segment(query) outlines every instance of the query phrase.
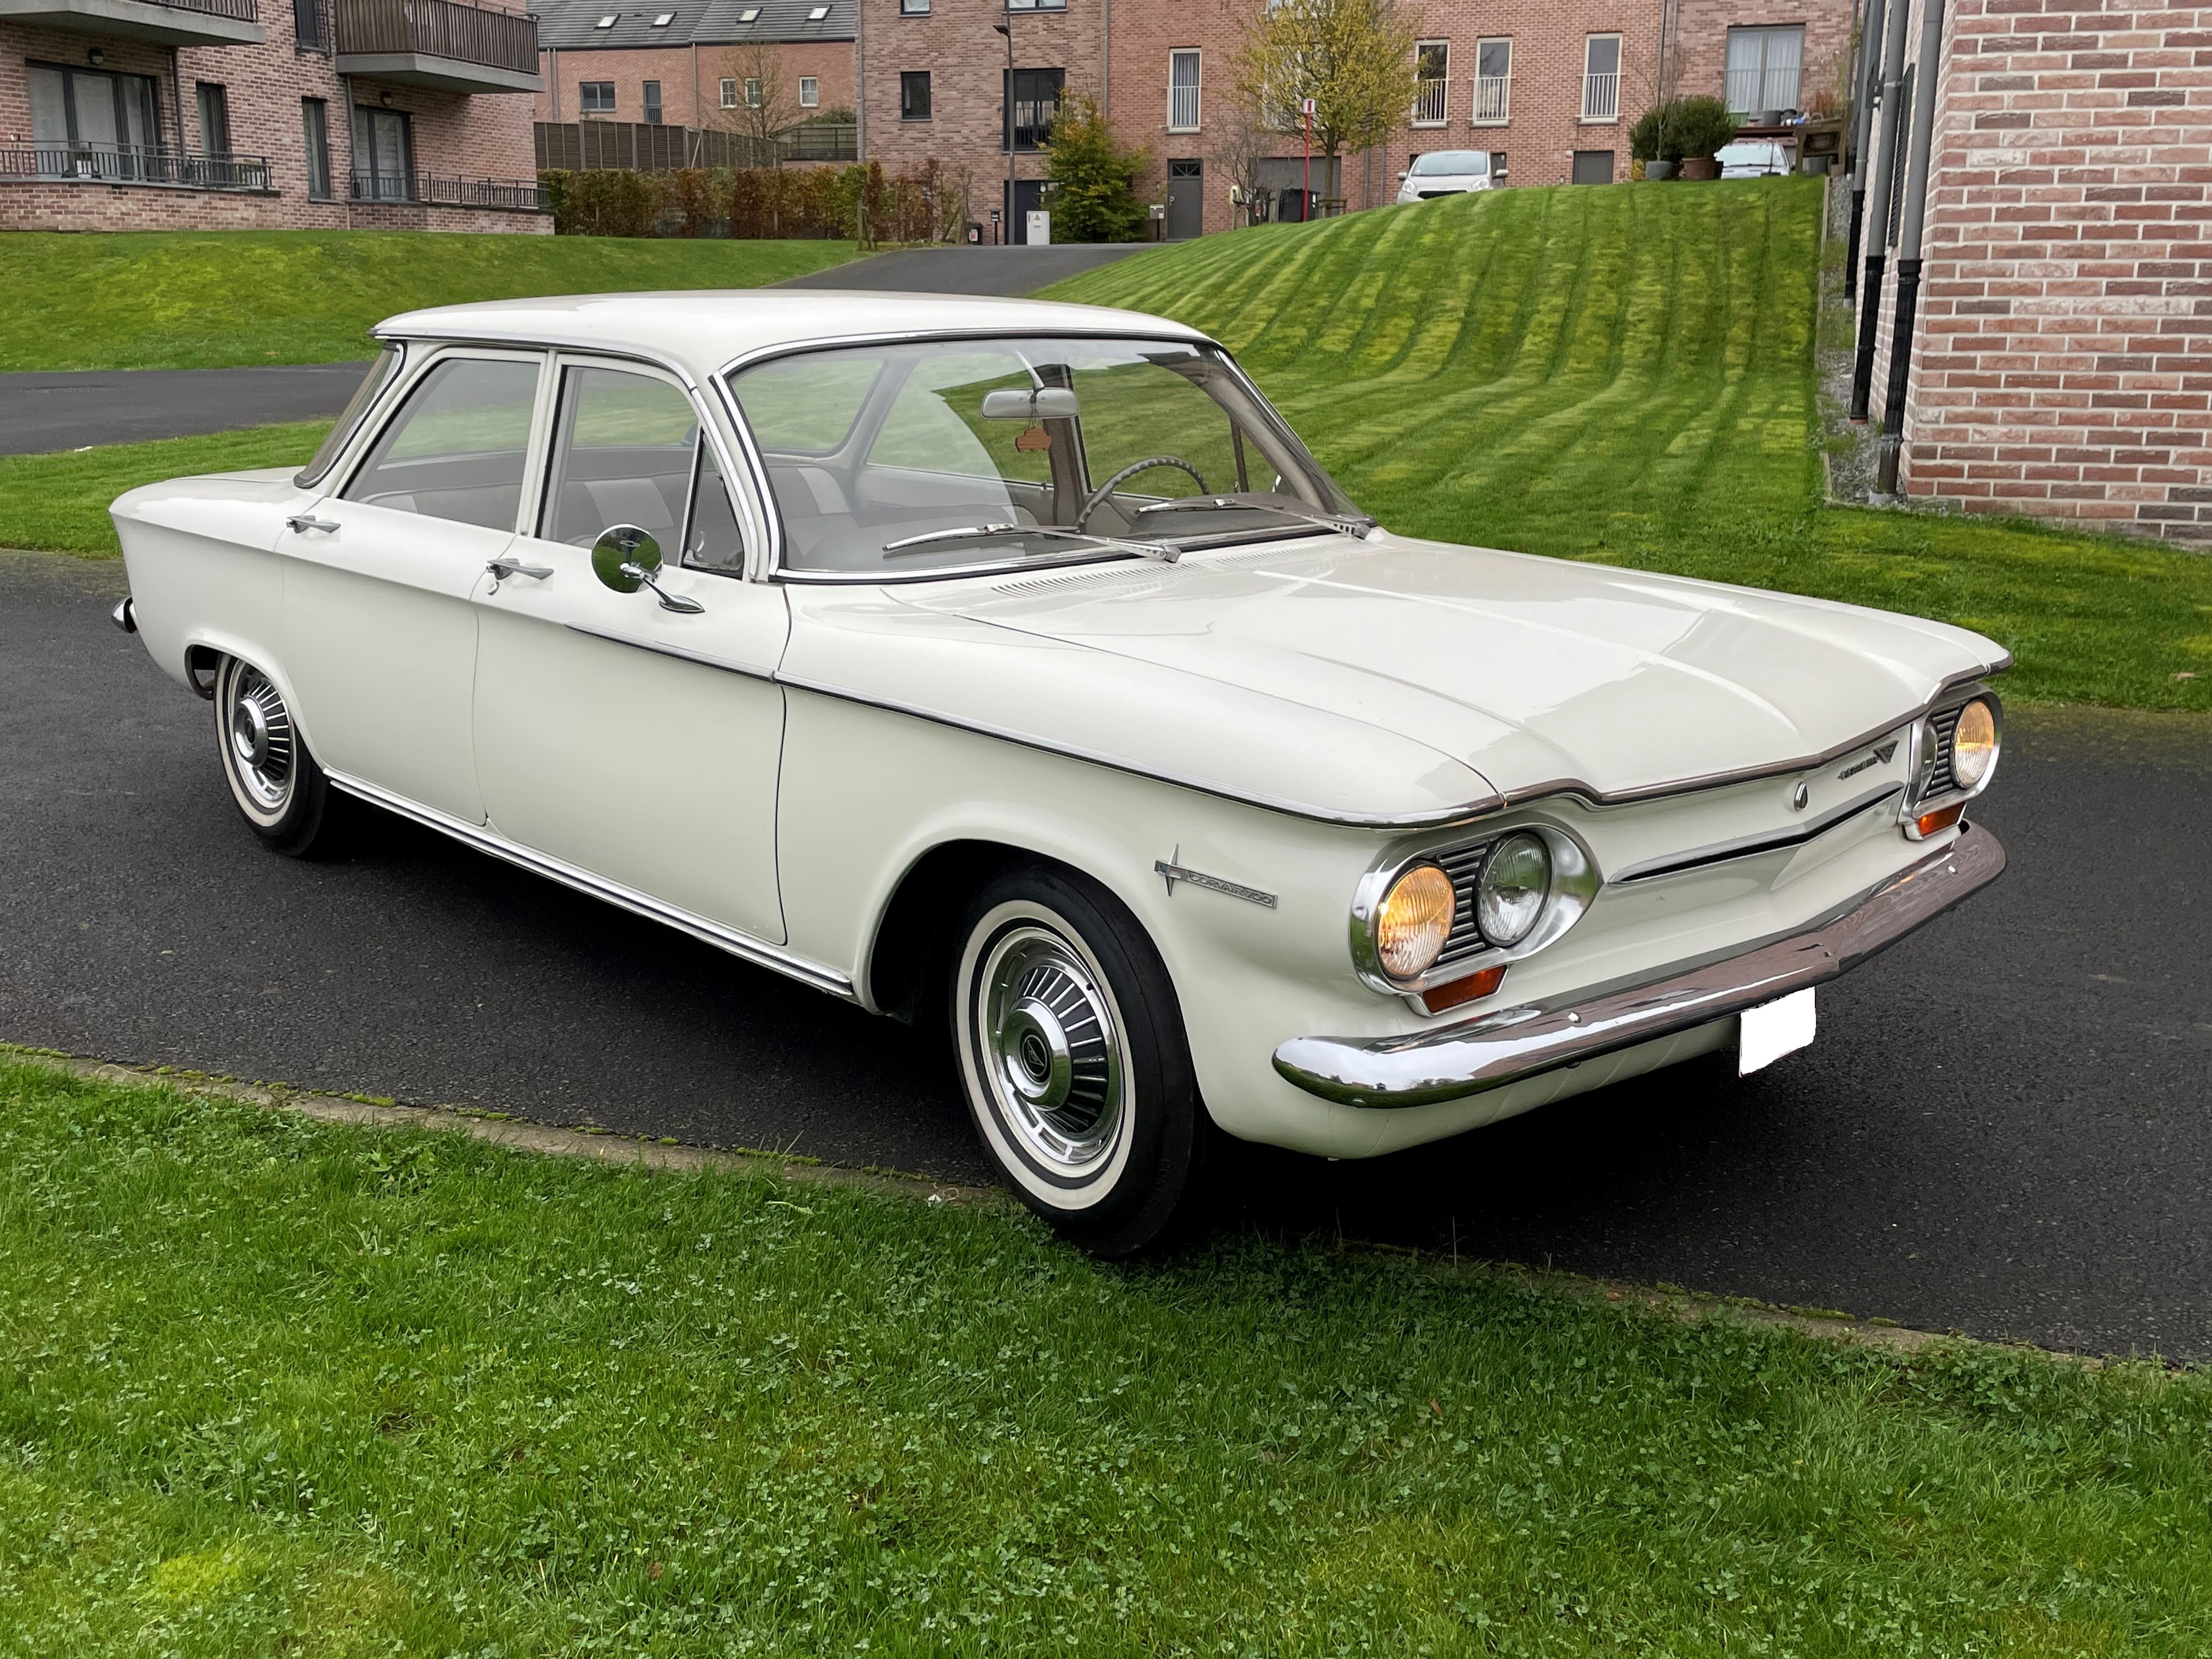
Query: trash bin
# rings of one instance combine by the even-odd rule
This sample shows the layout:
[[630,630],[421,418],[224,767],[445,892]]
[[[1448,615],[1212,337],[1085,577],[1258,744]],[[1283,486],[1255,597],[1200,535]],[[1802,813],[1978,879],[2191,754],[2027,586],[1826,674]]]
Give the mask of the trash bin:
[[979,245],[982,242],[984,228],[981,222],[970,222],[965,225],[965,240],[968,244]]

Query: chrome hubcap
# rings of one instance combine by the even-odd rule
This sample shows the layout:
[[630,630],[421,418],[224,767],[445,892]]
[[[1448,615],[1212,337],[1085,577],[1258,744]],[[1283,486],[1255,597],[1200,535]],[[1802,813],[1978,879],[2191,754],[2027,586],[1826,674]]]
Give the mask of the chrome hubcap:
[[1087,965],[1061,937],[1038,926],[1013,927],[995,943],[981,965],[977,1019],[981,1067],[1004,1123],[1018,1135],[1027,1152],[1060,1175],[1083,1175],[1112,1155],[1123,1122],[1121,1044],[1106,999]]
[[264,810],[274,811],[284,805],[293,777],[294,741],[289,711],[275,686],[257,669],[240,665],[230,680],[227,725],[234,769],[246,793]]

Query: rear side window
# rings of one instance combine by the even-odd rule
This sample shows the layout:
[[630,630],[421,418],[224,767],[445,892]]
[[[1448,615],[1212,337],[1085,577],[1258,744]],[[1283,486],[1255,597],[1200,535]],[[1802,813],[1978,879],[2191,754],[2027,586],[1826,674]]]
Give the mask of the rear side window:
[[378,396],[396,375],[403,358],[402,348],[387,345],[381,349],[337,422],[306,468],[295,476],[295,483],[302,488],[310,488],[323,479]]
[[346,500],[495,529],[512,529],[517,517],[539,373],[537,362],[451,357],[435,365],[414,387],[342,495]]

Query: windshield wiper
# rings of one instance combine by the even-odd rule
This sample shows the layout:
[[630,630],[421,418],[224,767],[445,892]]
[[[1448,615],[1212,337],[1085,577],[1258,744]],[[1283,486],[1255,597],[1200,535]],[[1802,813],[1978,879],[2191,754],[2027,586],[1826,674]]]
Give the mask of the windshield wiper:
[[1300,505],[1285,505],[1278,497],[1255,491],[1174,498],[1136,508],[1138,516],[1166,512],[1203,510],[1250,509],[1268,511],[1363,538],[1368,531],[1377,527],[1377,521],[1369,514],[1333,514]]
[[1054,526],[998,523],[942,530],[897,539],[883,544],[882,552],[896,554],[951,541],[992,538],[1012,535],[1033,536],[1074,540],[1172,563],[1178,560],[1182,550],[1177,544],[1142,542],[1107,537]]

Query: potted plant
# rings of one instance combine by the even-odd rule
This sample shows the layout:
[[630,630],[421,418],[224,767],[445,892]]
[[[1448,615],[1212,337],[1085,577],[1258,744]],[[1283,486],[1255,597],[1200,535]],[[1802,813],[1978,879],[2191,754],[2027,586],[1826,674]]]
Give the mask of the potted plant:
[[1654,106],[1639,118],[1631,128],[1629,137],[1632,160],[1641,164],[1641,177],[1650,180],[1662,180],[1674,177],[1679,159],[1679,151],[1671,150],[1667,141],[1671,137],[1668,124],[1668,106]]
[[1707,94],[1677,99],[1664,108],[1665,144],[1681,156],[1680,175],[1686,179],[1712,179],[1719,176],[1716,154],[1735,137],[1738,125],[1722,100]]

